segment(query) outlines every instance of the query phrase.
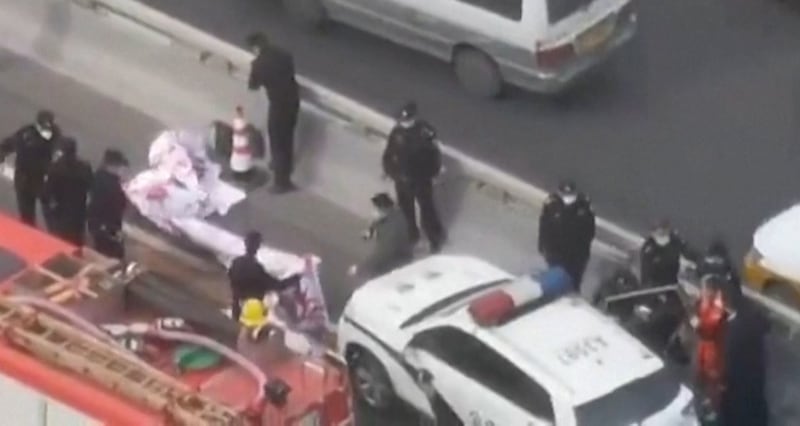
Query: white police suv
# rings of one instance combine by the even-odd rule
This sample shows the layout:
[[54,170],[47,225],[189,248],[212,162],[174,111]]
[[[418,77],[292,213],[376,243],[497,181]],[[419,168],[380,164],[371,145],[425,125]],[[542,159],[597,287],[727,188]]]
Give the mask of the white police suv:
[[415,378],[429,375],[437,392],[465,424],[508,426],[594,426],[639,425],[658,426],[695,425],[691,392],[660,359],[614,322],[577,296],[550,297],[543,295],[539,283],[530,278],[516,278],[486,262],[471,257],[442,255],[430,257],[373,280],[354,292],[346,307],[339,324],[339,350],[348,363],[357,397],[375,409],[385,409],[400,400],[433,417],[430,402]]

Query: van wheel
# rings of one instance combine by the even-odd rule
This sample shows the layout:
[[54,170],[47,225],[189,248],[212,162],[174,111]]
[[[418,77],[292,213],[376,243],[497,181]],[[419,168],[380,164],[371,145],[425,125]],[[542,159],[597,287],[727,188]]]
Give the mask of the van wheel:
[[778,282],[774,282],[765,287],[764,293],[766,296],[783,304],[789,307],[800,310],[800,296],[796,290],[786,284]]
[[327,11],[323,5],[321,0],[283,0],[282,3],[285,10],[288,15],[293,22],[303,27],[311,29],[319,28],[325,24],[328,18]]
[[394,404],[396,397],[389,376],[381,362],[371,353],[365,349],[356,349],[348,359],[348,367],[352,386],[356,397],[370,408],[375,410],[384,411],[389,410]]
[[455,73],[460,83],[470,94],[483,98],[496,98],[501,94],[503,87],[503,81],[496,63],[490,56],[478,50],[471,48],[463,48],[456,51],[453,63]]

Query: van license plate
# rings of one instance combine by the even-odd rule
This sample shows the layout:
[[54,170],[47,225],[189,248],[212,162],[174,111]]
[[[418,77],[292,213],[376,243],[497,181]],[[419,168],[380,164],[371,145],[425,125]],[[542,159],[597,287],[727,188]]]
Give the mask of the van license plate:
[[577,44],[578,51],[581,53],[587,53],[595,50],[610,38],[615,28],[616,20],[613,16],[605,19],[588,30],[578,37]]

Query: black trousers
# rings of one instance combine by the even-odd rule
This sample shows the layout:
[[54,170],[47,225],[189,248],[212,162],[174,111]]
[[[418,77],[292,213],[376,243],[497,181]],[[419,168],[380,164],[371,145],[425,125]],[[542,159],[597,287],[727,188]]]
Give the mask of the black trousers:
[[268,130],[271,160],[272,165],[275,176],[274,185],[281,187],[285,187],[291,185],[291,176],[293,172],[294,160],[294,134],[299,111],[299,102],[289,102],[271,105],[268,118]]
[[419,205],[421,224],[422,228],[431,244],[435,245],[439,245],[443,242],[444,236],[444,232],[435,203],[433,195],[433,184],[431,180],[410,182],[406,181],[396,181],[395,186],[396,196],[398,204],[406,219],[409,229],[409,236],[415,241],[419,239],[420,234],[417,222],[416,206]]
[[36,204],[40,199],[42,183],[36,180],[32,181],[28,178],[16,174],[15,179],[15,189],[18,212],[21,221],[31,226],[36,226],[37,220],[37,213]]
[[53,212],[53,216],[50,220],[51,232],[63,240],[71,243],[79,247],[83,246],[85,243],[85,237],[86,229],[85,220],[81,220],[80,218],[65,218],[57,212]]
[[95,249],[100,253],[111,258],[122,259],[125,257],[125,250],[123,241],[105,232],[97,231],[92,233]]
[[578,292],[580,291],[582,280],[584,274],[590,258],[590,250],[589,252],[561,253],[546,256],[546,260],[549,266],[560,266],[569,274],[573,281],[573,285]]

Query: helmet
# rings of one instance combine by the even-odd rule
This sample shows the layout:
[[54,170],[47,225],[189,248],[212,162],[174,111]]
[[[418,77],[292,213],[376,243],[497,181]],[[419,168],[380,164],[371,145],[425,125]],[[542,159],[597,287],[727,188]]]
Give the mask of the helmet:
[[261,300],[256,299],[248,299],[244,302],[239,320],[240,324],[247,327],[253,328],[262,326],[268,323],[268,309]]

